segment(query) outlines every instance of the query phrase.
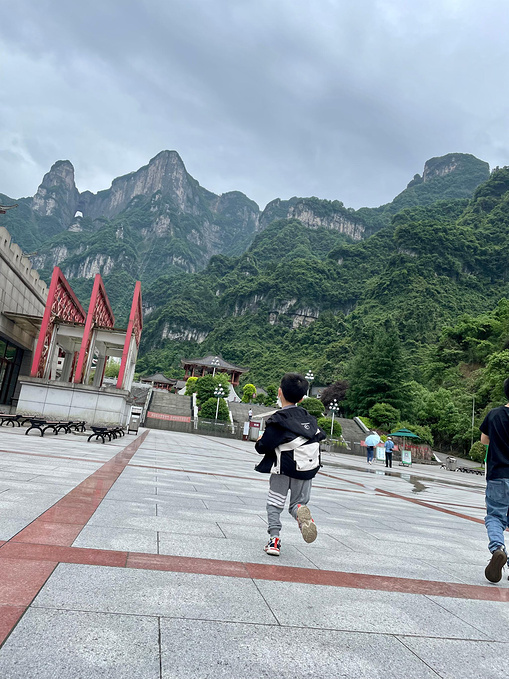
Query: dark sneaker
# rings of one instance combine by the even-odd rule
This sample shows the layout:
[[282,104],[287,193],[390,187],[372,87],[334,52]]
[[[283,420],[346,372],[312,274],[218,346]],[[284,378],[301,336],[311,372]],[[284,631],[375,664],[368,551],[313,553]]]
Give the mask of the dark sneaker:
[[279,537],[271,537],[268,542],[264,549],[265,552],[270,555],[279,556],[281,548],[281,541]]
[[317,539],[317,529],[310,512],[309,508],[305,505],[298,505],[297,514],[297,520],[304,540],[308,543],[310,543]]
[[492,554],[491,560],[485,570],[485,576],[491,583],[498,583],[502,577],[502,572],[507,560],[507,554],[504,547],[498,547]]

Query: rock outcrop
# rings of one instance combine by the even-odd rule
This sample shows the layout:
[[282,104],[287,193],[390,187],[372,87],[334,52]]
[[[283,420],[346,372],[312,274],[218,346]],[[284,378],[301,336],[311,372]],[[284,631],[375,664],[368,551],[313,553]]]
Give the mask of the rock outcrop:
[[44,177],[31,203],[32,210],[40,217],[52,217],[64,227],[70,223],[76,211],[80,196],[75,184],[73,165],[67,159],[55,163]]

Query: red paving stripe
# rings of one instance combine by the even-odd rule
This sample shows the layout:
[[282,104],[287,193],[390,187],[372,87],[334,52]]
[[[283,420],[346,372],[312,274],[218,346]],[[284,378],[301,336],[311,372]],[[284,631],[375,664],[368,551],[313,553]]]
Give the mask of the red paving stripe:
[[[464,514],[460,513],[414,498],[409,497],[378,488],[373,488],[377,493],[416,504],[444,513],[477,523],[484,524],[484,520]],[[337,480],[348,482],[348,480],[334,475],[322,473],[324,475]],[[366,485],[355,482],[349,482],[365,487],[363,488],[369,488]]]
[[12,542],[24,542],[40,544],[50,544],[62,546],[70,546],[94,513],[111,487],[125,468],[146,437],[150,432],[146,431],[113,457],[54,505],[11,539]]
[[461,518],[466,520],[484,525],[484,520],[460,513],[419,500],[415,498],[411,498],[378,488],[375,488],[376,492],[383,494],[383,495],[399,499],[432,509],[436,511]]
[[[82,563],[101,563],[101,565],[125,565],[127,554],[120,552],[116,555],[108,554],[101,557],[92,550],[81,550],[66,551],[91,517],[112,485],[118,478],[149,433],[145,431],[64,497],[11,539],[0,546],[0,606],[11,607],[7,617],[0,629],[0,645],[6,639],[22,615],[22,610],[29,606],[56,566],[59,562]],[[62,520],[66,514],[72,519],[72,523]],[[79,554],[78,560],[73,559],[73,554]]]
[[383,591],[485,601],[509,601],[509,589],[492,586],[471,585],[415,579],[283,566],[276,564],[272,565],[169,555],[164,555],[69,547],[65,548],[45,545],[6,543],[0,550],[0,564],[10,561],[17,564],[31,562],[36,564],[39,569],[43,563],[48,563],[52,570],[56,562],[87,565],[97,565],[124,568],[198,574],[304,584],[376,591]]
[[126,565],[128,553],[120,551],[107,550],[73,547],[63,547],[51,545],[10,542],[4,546],[3,550],[0,554],[0,559],[5,558],[22,559],[40,561],[55,561],[63,563],[74,563],[84,565],[96,565],[122,567]]

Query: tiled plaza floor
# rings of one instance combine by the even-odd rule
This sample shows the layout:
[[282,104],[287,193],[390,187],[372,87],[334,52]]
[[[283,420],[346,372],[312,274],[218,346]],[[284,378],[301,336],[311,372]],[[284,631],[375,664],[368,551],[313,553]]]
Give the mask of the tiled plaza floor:
[[294,520],[284,512],[281,557],[268,557],[262,549],[267,539],[265,509],[268,477],[253,471],[258,458],[250,442],[150,430],[103,445],[75,436],[24,436],[24,429],[0,428],[0,679],[111,679],[321,678],[490,679],[506,677],[509,654],[509,581],[493,586],[483,578],[488,555],[483,521],[484,479],[424,466],[395,467],[388,475],[379,463],[369,467],[360,457],[326,454],[309,503],[320,533],[315,544],[304,544]]

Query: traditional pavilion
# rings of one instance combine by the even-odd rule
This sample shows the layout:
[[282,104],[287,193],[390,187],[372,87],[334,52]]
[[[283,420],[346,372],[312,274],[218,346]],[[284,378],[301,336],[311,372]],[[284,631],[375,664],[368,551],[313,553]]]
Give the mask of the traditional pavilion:
[[210,355],[202,358],[192,359],[182,359],[181,364],[185,371],[185,377],[186,381],[190,377],[201,377],[209,374],[224,373],[228,375],[229,382],[234,386],[238,386],[240,376],[244,373],[248,372],[249,368],[245,368],[239,367],[225,361],[219,356]]
[[[61,270],[56,266],[53,272],[43,316],[39,317],[16,313],[16,322],[39,327],[30,375],[19,379],[21,386],[17,407],[17,413],[39,416],[48,419],[80,419],[92,424],[126,424],[130,411],[130,393],[143,323],[142,316],[141,283],[136,282],[127,329],[116,328],[113,313],[100,275],[96,274],[88,310],[84,310]],[[120,358],[119,374],[115,387],[103,386],[105,369],[108,357]]]
[[160,389],[164,390],[169,391],[174,388],[177,383],[177,379],[171,379],[167,378],[161,373],[156,373],[156,374],[140,378],[141,383],[149,384],[155,389]]

